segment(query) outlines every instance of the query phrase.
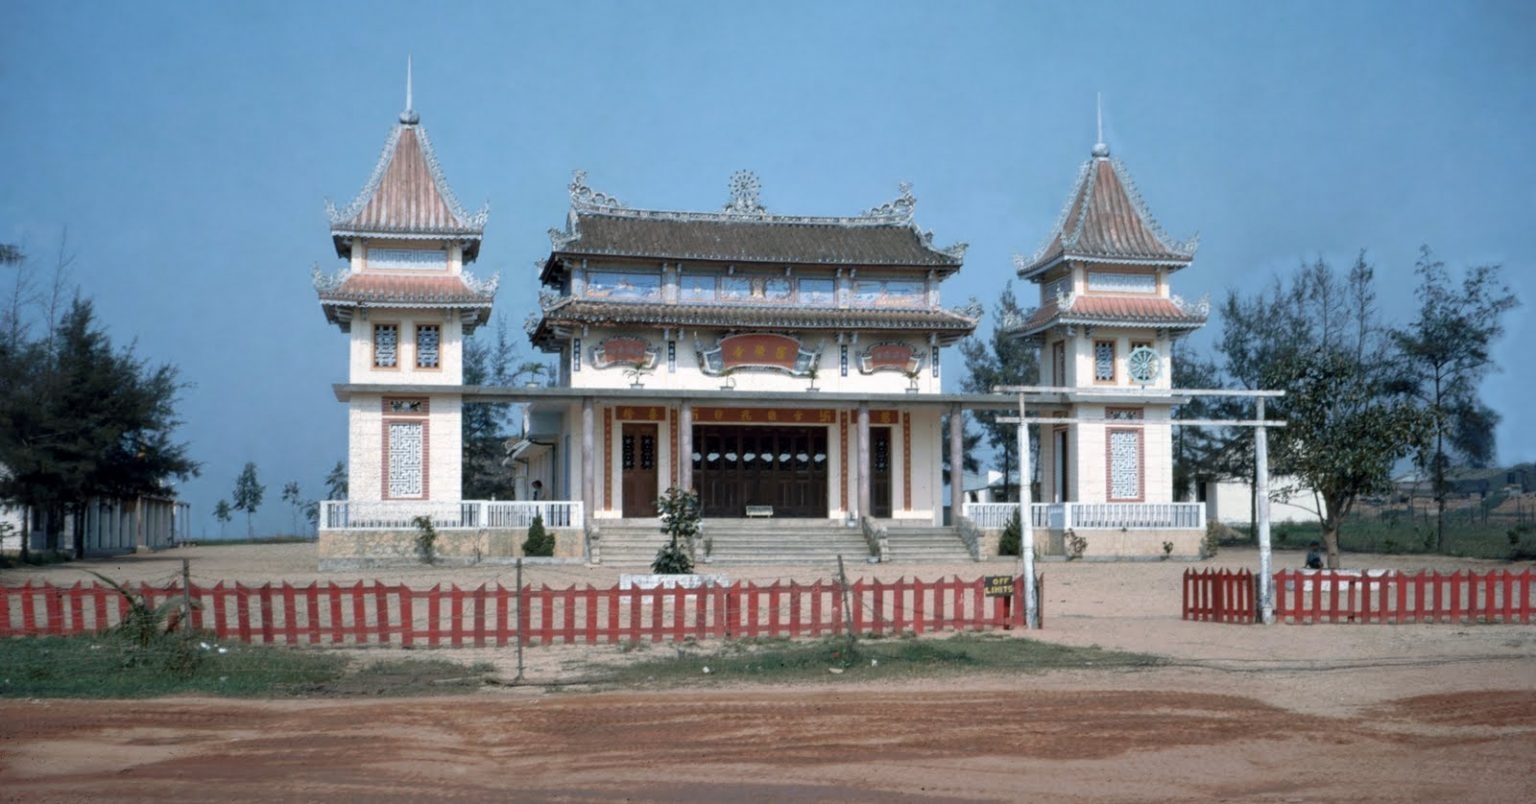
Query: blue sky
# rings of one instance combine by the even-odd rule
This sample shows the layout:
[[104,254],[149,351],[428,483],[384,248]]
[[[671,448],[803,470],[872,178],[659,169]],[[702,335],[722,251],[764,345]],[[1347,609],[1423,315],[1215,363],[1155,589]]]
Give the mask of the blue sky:
[[[939,243],[970,242],[965,271],[944,286],[946,304],[995,299],[1017,253],[1032,254],[1053,224],[1094,139],[1094,93],[1103,93],[1105,136],[1171,234],[1202,234],[1197,262],[1176,277],[1175,291],[1189,298],[1252,289],[1319,255],[1343,265],[1364,247],[1378,270],[1382,311],[1395,321],[1411,313],[1416,251],[1427,243],[1453,268],[1495,262],[1526,305],[1511,314],[1484,397],[1505,417],[1497,436],[1502,461],[1536,460],[1536,422],[1523,407],[1536,393],[1527,357],[1536,343],[1536,159],[1529,144],[1536,120],[1536,7],[1528,3],[1099,3],[585,2],[529,3],[64,3],[9,0],[0,11],[0,237],[48,264],[67,226],[75,281],[94,299],[114,338],[152,361],[176,363],[191,386],[179,406],[202,476],[181,489],[194,506],[194,534],[218,532],[209,513],[247,460],[256,462],[269,491],[257,528],[286,531],[290,517],[277,492],[290,479],[315,496],[327,469],[345,454],[345,411],[330,391],[346,373],[344,336],[325,324],[309,280],[312,265],[335,269],[323,201],[348,202],[364,183],[403,101],[405,55],[415,55],[415,103],[456,193],[469,208],[489,200],[492,211],[477,272],[502,274],[498,310],[518,336],[537,289],[534,263],[548,254],[547,227],[563,225],[571,170],[586,168],[591,186],[642,208],[714,209],[724,202],[732,170],[756,170],[771,212],[851,215],[896,197],[898,181],[914,182],[918,221]],[[958,382],[959,363],[945,362],[946,389]]]

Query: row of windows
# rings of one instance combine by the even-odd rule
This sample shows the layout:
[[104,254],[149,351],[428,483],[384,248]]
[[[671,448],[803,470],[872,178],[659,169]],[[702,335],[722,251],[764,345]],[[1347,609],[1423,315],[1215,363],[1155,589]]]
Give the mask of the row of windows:
[[[832,306],[839,303],[836,280],[830,277],[790,277],[775,275],[745,275],[685,274],[679,279],[678,298],[683,303],[723,301]],[[866,278],[851,282],[848,303],[865,307],[919,307],[927,305],[927,283],[922,279]],[[586,298],[632,301],[659,301],[663,298],[661,274],[594,270],[588,272],[585,293]]]
[[[435,369],[440,367],[441,355],[441,326],[434,324],[418,324],[414,326],[415,346],[415,367],[419,369]],[[390,369],[399,367],[399,324],[375,324],[373,328],[373,367]]]
[[[1094,382],[1104,384],[1112,384],[1117,382],[1117,346],[1115,341],[1103,340],[1093,342],[1093,360]],[[1052,381],[1056,386],[1066,386],[1066,368],[1067,364],[1065,342],[1059,341],[1052,345]],[[1151,342],[1134,341],[1130,343],[1131,352],[1143,347],[1151,348]]]

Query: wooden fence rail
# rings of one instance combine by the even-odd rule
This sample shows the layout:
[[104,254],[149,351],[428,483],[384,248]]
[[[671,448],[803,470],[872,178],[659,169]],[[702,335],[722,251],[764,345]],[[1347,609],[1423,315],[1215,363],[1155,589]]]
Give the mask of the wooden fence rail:
[[1330,622],[1381,623],[1495,622],[1510,623],[1530,623],[1536,603],[1533,599],[1533,572],[1528,569],[1517,573],[1506,570],[1481,573],[1460,570],[1446,574],[1424,571],[1412,574],[1390,571],[1287,570],[1276,573],[1276,618],[1303,624]]
[[[481,586],[420,589],[379,583],[244,586],[240,584],[190,587],[192,627],[222,640],[287,645],[398,645],[404,647],[507,646],[523,635],[524,644],[582,643],[587,644],[739,637],[803,637],[845,633],[848,621],[857,635],[1023,627],[1023,578],[1015,579],[1013,597],[986,597],[983,579],[962,580],[957,577],[945,580],[856,581],[846,588],[850,612],[845,619],[842,588],[831,582],[754,584],[746,582],[695,589],[622,589]],[[0,587],[0,637],[99,633],[123,622],[131,610],[126,598],[104,585],[31,585]],[[153,606],[181,599],[181,587],[141,585],[130,590]]]
[[1255,574],[1248,570],[1207,569],[1199,571],[1188,569],[1183,574],[1183,619],[1232,623],[1257,623],[1257,611]]
[[[1447,574],[1425,571],[1412,574],[1389,570],[1283,570],[1275,574],[1275,619],[1295,624],[1346,623],[1530,622],[1536,610],[1532,569],[1517,572],[1505,570],[1480,573],[1460,570]],[[1253,573],[1247,570],[1186,570],[1183,579],[1183,619],[1250,624],[1258,620]]]

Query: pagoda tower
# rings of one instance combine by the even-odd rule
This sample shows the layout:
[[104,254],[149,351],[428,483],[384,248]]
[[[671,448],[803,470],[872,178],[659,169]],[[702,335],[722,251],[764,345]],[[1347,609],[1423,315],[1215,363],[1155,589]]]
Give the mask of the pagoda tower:
[[463,268],[478,256],[488,210],[467,213],[452,193],[412,103],[408,70],[406,105],[389,135],[370,179],[344,210],[327,204],[335,250],[349,264],[332,276],[315,269],[314,283],[327,320],[349,335],[349,384],[338,387],[338,396],[349,405],[349,499],[459,501],[461,493],[462,340],[490,317],[497,280],[479,281]]
[[1147,208],[1125,168],[1102,141],[1093,147],[1058,222],[1043,246],[1031,259],[1015,258],[1018,276],[1040,286],[1039,307],[1008,330],[1040,345],[1041,384],[1061,389],[1055,415],[1085,423],[1040,428],[1041,502],[1159,503],[1172,501],[1171,400],[1171,347],[1173,340],[1202,327],[1208,316],[1208,303],[1188,304],[1170,291],[1172,274],[1192,263],[1198,238],[1178,242],[1163,232]]

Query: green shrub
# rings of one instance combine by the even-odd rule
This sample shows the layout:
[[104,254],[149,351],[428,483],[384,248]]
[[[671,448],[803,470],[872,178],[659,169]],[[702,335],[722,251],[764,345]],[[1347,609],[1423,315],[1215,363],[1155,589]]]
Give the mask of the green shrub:
[[418,530],[416,541],[417,552],[423,563],[430,565],[435,563],[435,544],[438,536],[429,516],[422,515],[414,518],[413,523]]
[[1000,537],[998,551],[1000,556],[1021,556],[1022,542],[1022,525],[1019,512],[1016,510],[1003,530]]
[[671,486],[658,501],[658,508],[663,530],[669,537],[668,543],[659,550],[652,564],[652,571],[657,574],[688,574],[693,572],[693,561],[689,550],[700,529],[701,511],[698,494]]
[[536,513],[528,529],[526,538],[522,545],[524,555],[531,557],[553,557],[556,541],[555,536],[547,532],[541,513]]

